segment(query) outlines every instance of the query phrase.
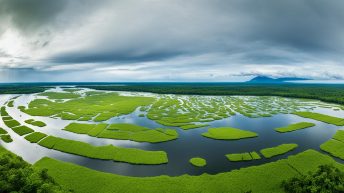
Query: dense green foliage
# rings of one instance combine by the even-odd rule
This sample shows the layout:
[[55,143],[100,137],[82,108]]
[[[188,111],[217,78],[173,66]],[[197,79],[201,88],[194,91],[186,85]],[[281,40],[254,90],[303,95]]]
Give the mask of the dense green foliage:
[[262,149],[260,152],[262,153],[265,158],[270,158],[279,155],[284,154],[288,152],[293,150],[299,146],[296,144],[281,144],[281,145],[274,147]]
[[10,192],[17,193],[61,193],[68,191],[63,190],[48,174],[46,169],[41,169],[35,168],[30,165],[24,161],[21,157],[16,156],[8,151],[1,147],[0,148],[0,193],[6,193]]
[[8,84],[4,85],[0,85],[0,94],[29,94],[41,92],[45,91],[47,89],[46,85],[42,85],[24,84]]
[[127,148],[117,147],[112,145],[102,146],[94,146],[88,143],[51,136],[48,136],[37,143],[44,147],[68,153],[87,157],[92,158],[117,161],[130,163],[137,164],[162,164],[168,162],[167,154],[163,151],[149,151],[131,148]]
[[344,192],[344,172],[340,170],[332,165],[321,165],[316,172],[306,174],[297,176],[282,182],[282,186],[287,193],[340,193]]
[[246,138],[257,137],[258,135],[257,133],[249,131],[234,128],[226,127],[222,127],[218,128],[212,128],[208,129],[208,131],[204,133],[201,134],[205,137],[206,137],[214,139],[229,140],[233,140]]
[[[72,83],[80,86],[78,87],[84,87],[102,90],[129,91],[149,92],[165,94],[186,94],[209,95],[240,95],[263,96],[278,96],[300,98],[318,99],[323,101],[344,104],[344,85],[310,84],[261,84],[239,83],[125,83],[125,85],[122,83],[119,85],[115,83]],[[0,86],[0,94],[25,94],[43,92],[48,86],[63,85],[68,85],[68,83],[33,83],[29,84],[5,84]]]
[[33,119],[27,119],[29,120],[25,120],[25,123],[40,127],[43,127],[47,125],[45,123],[41,121],[37,121]]
[[91,136],[102,138],[117,139],[126,140],[130,140],[138,142],[146,142],[155,143],[173,140],[178,138],[178,134],[175,130],[171,129],[165,129],[159,128],[155,129],[151,129],[141,126],[133,124],[126,123],[106,124],[89,124],[75,123],[71,123],[64,128],[64,130],[80,134],[87,134]]
[[344,119],[342,118],[326,115],[318,113],[312,112],[297,112],[293,113],[301,117],[308,118],[320,121],[327,123],[332,124],[339,126],[343,126],[344,124]]
[[298,98],[305,98],[322,100],[323,101],[344,104],[344,85],[308,84],[261,84],[239,83],[128,83],[125,85],[115,85],[111,84],[103,85],[85,85],[81,87],[91,88],[101,90],[131,91],[148,92],[167,94],[186,94],[209,95],[240,95],[263,96],[278,96]]
[[191,158],[189,161],[191,164],[197,167],[204,167],[207,163],[205,159],[198,157],[193,157],[195,158]]
[[329,164],[333,164],[343,171],[344,166],[337,163],[330,157],[313,150],[309,150],[299,154],[291,156],[285,159],[257,166],[250,167],[212,175],[206,174],[195,176],[184,175],[176,177],[163,176],[151,177],[131,177],[105,173],[93,170],[73,164],[59,161],[48,158],[43,158],[34,165],[39,168],[47,168],[49,173],[59,184],[68,189],[72,189],[77,193],[95,193],[93,192],[105,193],[109,192],[116,193],[120,193],[124,192],[129,193],[153,193],[157,192],[172,193],[201,193],[246,192],[251,191],[255,193],[280,193],[284,192],[281,186],[282,181],[289,179],[300,174],[306,174],[310,171],[316,171],[319,165]]
[[294,131],[297,130],[303,129],[315,126],[315,124],[314,123],[304,122],[298,122],[300,123],[291,124],[287,126],[274,129],[278,132],[282,132],[281,133]]

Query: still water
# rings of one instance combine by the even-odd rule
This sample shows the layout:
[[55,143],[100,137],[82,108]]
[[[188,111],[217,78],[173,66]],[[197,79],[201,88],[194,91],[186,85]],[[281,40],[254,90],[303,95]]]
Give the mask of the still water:
[[[225,119],[209,122],[209,126],[203,128],[193,129],[185,131],[179,128],[175,128],[179,134],[179,138],[175,140],[156,144],[134,142],[125,140],[102,139],[79,134],[76,134],[61,130],[72,121],[63,120],[46,117],[34,117],[34,119],[47,123],[47,127],[41,128],[29,125],[32,129],[56,136],[86,142],[95,145],[106,145],[111,144],[123,147],[130,147],[148,150],[162,150],[167,152],[169,160],[168,164],[156,165],[136,165],[111,161],[92,159],[48,149],[35,144],[30,143],[5,126],[1,119],[0,126],[9,132],[14,141],[8,144],[0,141],[0,144],[16,154],[21,156],[28,162],[33,163],[46,156],[60,160],[70,162],[93,169],[106,172],[130,176],[149,176],[166,175],[175,176],[184,174],[197,175],[204,173],[214,174],[244,167],[261,164],[277,160],[308,149],[314,149],[320,151],[319,146],[324,142],[330,139],[340,127],[309,119],[302,118],[291,114],[278,114],[272,117],[254,118],[249,118],[239,114]],[[283,143],[295,143],[300,146],[296,149],[286,154],[269,159],[265,159],[243,162],[229,162],[224,154],[257,151],[264,148],[276,146]],[[251,131],[258,133],[259,137],[246,139],[228,141],[224,140],[216,140],[203,137],[201,133],[206,132],[209,127],[222,127],[228,126]],[[164,126],[146,118],[137,116],[143,112],[138,110],[128,115],[113,118],[107,121],[107,123],[118,123],[120,122],[131,123],[152,128],[174,128]],[[30,101],[37,97],[33,95],[21,95],[15,101],[13,108],[7,108],[10,115],[15,119],[21,122],[32,117],[21,112],[16,107],[22,105],[26,106]],[[314,127],[287,133],[279,133],[273,130],[275,128],[302,121],[312,122],[317,125]],[[193,166],[188,162],[191,157],[204,157],[207,161],[207,165],[202,168],[198,168]],[[313,111],[340,117],[344,117],[344,111],[335,111],[331,109],[317,108]],[[0,103],[1,105],[11,98],[18,95],[0,95]]]

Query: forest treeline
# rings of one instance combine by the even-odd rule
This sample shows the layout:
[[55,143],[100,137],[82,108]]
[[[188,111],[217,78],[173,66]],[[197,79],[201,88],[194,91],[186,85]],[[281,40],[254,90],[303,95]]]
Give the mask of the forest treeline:
[[124,91],[128,91],[149,92],[163,94],[184,94],[207,95],[237,95],[272,96],[278,96],[300,98],[316,99],[333,103],[344,104],[344,85],[326,84],[259,84],[237,83],[98,83],[89,83],[86,82],[82,83],[27,83],[5,84],[0,85],[0,94],[28,94],[41,92],[52,86],[72,86],[83,87],[101,90]]
[[316,84],[256,84],[234,83],[230,84],[222,83],[173,83],[175,84],[169,83],[131,83],[132,84],[116,85],[97,85],[81,86],[84,87],[101,90],[128,91],[149,92],[163,94],[184,94],[207,95],[244,95],[267,96],[278,96],[298,98],[316,99],[328,102],[344,104],[344,85]]

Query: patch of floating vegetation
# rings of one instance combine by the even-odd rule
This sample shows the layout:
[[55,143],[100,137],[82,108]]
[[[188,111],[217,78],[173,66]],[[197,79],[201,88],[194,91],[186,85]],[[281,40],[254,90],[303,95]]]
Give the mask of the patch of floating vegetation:
[[34,130],[26,126],[22,125],[19,126],[10,128],[14,131],[14,132],[21,136],[34,132]]
[[7,131],[0,127],[0,136],[1,140],[5,142],[5,143],[9,143],[13,141],[13,140],[10,135],[9,135]]
[[33,119],[32,119],[25,120],[25,123],[30,124],[34,126],[43,127],[47,125],[45,123],[41,121],[37,121]]
[[[107,120],[113,117],[128,114],[132,112],[139,106],[141,112],[146,112],[138,115],[140,118],[144,116],[161,124],[167,126],[181,127],[183,129],[190,129],[204,127],[208,125],[201,122],[209,122],[229,117],[239,113],[250,118],[263,117],[269,117],[273,115],[281,113],[285,114],[305,110],[311,110],[320,106],[325,106],[328,108],[338,108],[340,107],[312,100],[297,99],[269,96],[199,96],[177,95],[154,95],[149,97],[137,96],[122,96],[117,93],[112,92],[94,91],[87,91],[80,94],[72,92],[57,92],[47,91],[38,95],[44,95],[57,100],[36,99],[31,101],[28,108],[21,106],[20,110],[30,115],[37,116],[42,116],[59,117],[65,120],[94,121],[99,122]],[[75,98],[68,95],[75,95]]]
[[40,96],[45,96],[49,98],[47,99],[73,99],[78,98],[82,95],[79,94],[67,92],[44,92],[37,95]]
[[291,113],[301,109],[310,110],[314,108],[319,104],[315,103],[311,103],[306,100],[267,96],[192,96],[170,95],[162,95],[148,110],[147,116],[148,118],[166,126],[176,126],[188,129],[194,128],[198,128],[196,123],[203,122],[208,122],[229,117],[238,113],[251,118],[260,117],[268,117],[280,113]]
[[281,133],[290,132],[298,130],[307,128],[315,126],[315,124],[314,123],[304,122],[300,122],[298,123],[290,124],[290,125],[283,127],[277,128],[275,129],[276,131]]
[[175,130],[171,129],[165,129],[159,128],[155,129],[151,129],[137,125],[127,123],[107,124],[88,124],[76,123],[72,123],[64,128],[64,130],[80,134],[87,134],[94,137],[114,139],[129,140],[140,142],[146,142],[155,143],[173,140],[178,138],[178,134]]
[[191,164],[197,167],[202,167],[206,166],[207,163],[206,160],[200,157],[193,157],[195,158],[191,158],[189,161]]
[[2,128],[0,126],[0,135],[5,134],[9,133],[8,132]]
[[262,155],[266,158],[270,158],[279,155],[284,154],[288,152],[293,150],[299,146],[296,144],[282,144],[280,145],[275,147],[267,148],[263,149],[260,151]]
[[68,92],[76,92],[81,91],[84,89],[78,88],[64,88],[63,91]]
[[55,137],[53,136],[49,136],[43,139],[37,143],[44,147],[56,150],[63,152],[82,156],[92,158],[117,161],[130,163],[135,164],[163,164],[168,162],[167,154],[163,151],[149,151],[131,148],[127,148],[117,147],[112,145],[104,146],[94,146],[84,142],[77,141]]
[[[25,135],[31,133],[30,135],[25,136],[25,139],[33,143],[37,143],[42,146],[48,148],[64,152],[91,158],[111,160],[130,163],[137,164],[162,164],[168,162],[168,158],[166,152],[162,151],[149,151],[132,148],[127,148],[117,147],[112,145],[104,146],[94,146],[90,144],[83,142],[66,139],[52,136],[47,136],[46,134],[38,132],[33,133],[34,131],[28,127],[20,125],[21,124],[15,120],[12,119],[4,121],[6,125],[19,135]],[[1,115],[4,116],[9,117],[9,116],[4,106],[1,109]],[[95,129],[98,125],[94,127]]]
[[205,137],[206,137],[214,139],[227,140],[232,140],[248,138],[257,137],[258,135],[257,133],[249,131],[239,129],[228,127],[221,127],[217,128],[212,128],[208,129],[208,131],[204,133],[201,134]]
[[339,126],[343,126],[344,124],[344,119],[342,118],[331,116],[323,114],[312,112],[295,112],[293,113],[301,117],[308,118],[320,121],[331,124]]
[[185,130],[191,129],[205,127],[210,125],[208,124],[192,124],[188,125],[182,125],[181,128]]
[[8,102],[7,106],[10,107],[14,107],[14,100],[13,99],[9,101]]
[[33,133],[32,133],[24,137],[25,139],[32,143],[36,143],[39,142],[39,141],[47,136],[46,134],[39,132],[35,132]]
[[78,193],[111,192],[131,192],[150,193],[154,192],[175,193],[186,192],[191,193],[208,192],[206,193],[219,192],[265,192],[283,193],[284,191],[280,185],[283,181],[298,175],[304,175],[310,172],[315,172],[320,165],[331,164],[343,171],[344,165],[336,162],[329,156],[320,153],[314,150],[307,150],[307,151],[288,157],[288,158],[265,164],[217,174],[215,175],[205,174],[197,176],[184,175],[175,177],[164,176],[150,177],[131,177],[97,171],[73,164],[52,159],[46,157],[35,163],[35,167],[42,169],[48,169],[48,174],[52,176],[56,181],[64,187]]
[[104,94],[104,92],[100,91],[86,91],[85,94],[86,96],[97,95]]
[[227,154],[226,156],[229,161],[237,162],[240,161],[246,161],[257,160],[261,159],[260,155],[256,152],[255,151],[251,152],[239,153]]
[[109,119],[115,116],[125,115],[130,113],[140,106],[145,106],[151,104],[155,99],[151,97],[131,96],[121,96],[116,93],[102,93],[104,94],[90,95],[84,97],[72,99],[64,102],[60,102],[52,101],[44,99],[36,99],[30,102],[27,109],[24,106],[18,107],[23,112],[33,116],[42,116],[59,117],[65,120],[78,120],[87,121],[91,120],[96,121],[104,121]]
[[321,144],[320,148],[324,151],[325,151],[334,156],[344,160],[344,130],[338,130],[335,135],[331,139],[326,142],[322,144]]
[[13,140],[9,134],[4,134],[6,135],[0,135],[1,140],[5,142],[6,143],[11,143]]
[[1,115],[6,126],[10,128],[16,133],[21,136],[30,133],[34,132],[34,130],[26,126],[22,125],[17,121],[12,118],[7,112],[5,107],[1,107]]

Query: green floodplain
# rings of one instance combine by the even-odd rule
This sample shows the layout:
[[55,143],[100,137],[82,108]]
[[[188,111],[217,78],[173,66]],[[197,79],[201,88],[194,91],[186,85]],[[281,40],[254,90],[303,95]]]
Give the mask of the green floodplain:
[[[179,139],[178,128],[187,131],[202,128],[207,128],[206,132],[198,134],[210,140],[236,141],[261,137],[256,132],[232,127],[209,127],[210,122],[234,116],[239,114],[249,118],[258,118],[271,117],[278,114],[291,114],[311,120],[323,122],[336,126],[344,126],[344,118],[312,111],[318,107],[328,108],[337,111],[344,109],[341,104],[324,103],[320,101],[307,99],[295,99],[272,96],[248,96],[214,97],[189,95],[161,95],[157,97],[153,95],[122,95],[116,92],[108,92],[88,90],[81,88],[66,88],[61,91],[51,91],[41,92],[26,106],[15,106],[16,98],[11,98],[1,108],[1,118],[6,128],[0,128],[0,137],[3,142],[9,144],[13,142],[9,128],[16,135],[14,139],[22,139],[50,150],[57,151],[89,158],[134,164],[148,165],[152,166],[169,163],[169,156],[164,150],[156,151],[145,150],[138,148],[129,148],[111,145],[94,145],[88,142],[69,139],[52,135],[45,132],[48,123],[37,119],[42,116],[71,122],[60,131],[78,135],[103,139],[131,141],[139,143],[165,143]],[[332,138],[320,145],[321,152],[311,149],[292,155],[287,158],[263,164],[211,175],[206,173],[196,176],[185,175],[173,177],[168,176],[144,177],[132,177],[101,172],[48,157],[43,158],[31,165],[23,164],[33,171],[46,170],[52,180],[48,183],[53,192],[166,192],[286,192],[281,184],[294,177],[306,175],[310,172],[315,172],[324,165],[330,165],[344,172],[344,165],[335,161],[333,157],[344,160],[344,130],[338,130]],[[292,153],[299,145],[290,142],[278,145],[245,152],[228,153],[223,155],[229,163],[242,162],[253,162],[259,160],[274,158],[287,153]],[[131,123],[112,123],[106,122],[112,118],[130,114],[139,108],[139,115],[169,128],[150,128]],[[280,133],[293,132],[299,130],[312,129],[316,124],[312,122],[299,122],[274,129]],[[208,167],[211,163],[204,158],[195,156],[189,159],[190,164],[198,168]],[[22,120],[16,119],[8,110],[15,108],[33,118]],[[0,155],[12,155],[6,161],[21,159],[0,146]]]

